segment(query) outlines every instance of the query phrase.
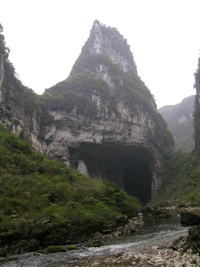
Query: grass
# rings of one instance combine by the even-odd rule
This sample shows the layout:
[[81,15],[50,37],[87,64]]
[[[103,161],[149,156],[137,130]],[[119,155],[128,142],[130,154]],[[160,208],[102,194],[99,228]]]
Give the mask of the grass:
[[102,227],[115,223],[118,216],[123,215],[133,216],[137,213],[141,206],[139,201],[135,198],[130,196],[115,184],[97,179],[92,179],[81,174],[69,168],[63,163],[51,159],[37,152],[26,142],[8,132],[4,127],[0,126],[0,233],[0,237],[20,235],[34,235],[39,236],[46,231],[51,231],[59,226],[63,226],[69,231],[76,229],[82,229]]

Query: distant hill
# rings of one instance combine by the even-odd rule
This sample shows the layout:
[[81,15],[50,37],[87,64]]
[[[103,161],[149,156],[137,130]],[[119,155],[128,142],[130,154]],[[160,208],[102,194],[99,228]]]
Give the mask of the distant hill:
[[167,122],[169,130],[172,132],[173,136],[174,136],[176,149],[182,151],[191,151],[194,147],[193,131],[194,132],[193,126],[193,122],[194,102],[195,96],[193,95],[182,100],[182,102],[175,105],[168,105],[163,107],[159,109],[158,110]]

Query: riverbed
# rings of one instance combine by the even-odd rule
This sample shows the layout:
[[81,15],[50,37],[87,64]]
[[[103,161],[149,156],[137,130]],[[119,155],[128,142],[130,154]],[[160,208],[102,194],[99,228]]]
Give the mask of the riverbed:
[[167,244],[175,238],[181,236],[187,235],[188,229],[187,227],[183,227],[179,222],[179,217],[175,213],[171,218],[161,219],[157,219],[149,218],[145,219],[145,225],[138,231],[130,235],[120,236],[114,239],[108,240],[103,246],[99,247],[92,247],[88,248],[80,244],[78,250],[50,254],[28,253],[8,257],[6,261],[0,261],[0,266],[7,267],[62,267],[76,265],[75,263],[82,262],[82,266],[88,266],[83,264],[89,260],[89,259],[111,257],[119,257],[119,255],[132,255],[140,253],[145,254],[151,253],[152,248],[159,247]]

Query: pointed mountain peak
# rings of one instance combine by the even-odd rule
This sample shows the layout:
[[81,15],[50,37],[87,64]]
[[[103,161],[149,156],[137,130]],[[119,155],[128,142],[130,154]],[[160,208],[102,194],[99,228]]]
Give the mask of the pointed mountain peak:
[[112,62],[112,63],[116,64],[125,72],[129,72],[133,73],[137,75],[137,71],[133,56],[130,50],[130,46],[127,44],[127,40],[120,34],[116,28],[107,27],[107,26],[101,23],[97,20],[95,20],[92,27],[89,38],[88,39],[85,45],[82,50],[82,53],[88,53],[96,55],[100,55],[108,57]]

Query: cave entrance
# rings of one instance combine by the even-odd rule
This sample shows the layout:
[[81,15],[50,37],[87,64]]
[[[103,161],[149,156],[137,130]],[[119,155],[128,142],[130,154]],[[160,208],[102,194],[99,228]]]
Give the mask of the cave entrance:
[[142,158],[129,158],[124,164],[124,170],[123,179],[125,192],[126,190],[129,195],[133,195],[139,198],[144,204],[148,202],[151,198],[151,189],[152,175],[150,170],[148,166]]
[[79,154],[78,158],[84,162],[87,168],[89,176],[93,178],[97,178],[108,179],[116,183],[126,191],[130,195],[136,196],[140,199],[143,204],[147,203],[151,199],[152,191],[152,174],[150,166],[152,165],[152,155],[149,150],[141,146],[134,147],[132,146],[120,144],[94,144],[82,143],[79,148]]

